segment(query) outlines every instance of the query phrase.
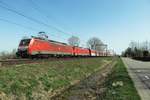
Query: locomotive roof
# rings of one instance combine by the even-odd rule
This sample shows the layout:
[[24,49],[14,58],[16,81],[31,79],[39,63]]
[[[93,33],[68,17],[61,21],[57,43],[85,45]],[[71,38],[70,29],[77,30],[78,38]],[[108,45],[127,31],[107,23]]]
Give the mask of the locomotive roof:
[[66,45],[68,44],[65,43],[52,40],[47,40],[54,43],[56,43]]
[[37,37],[32,36],[32,38],[43,40],[44,40],[54,43],[60,44],[67,45],[67,43],[60,42],[52,40],[48,40],[43,38]]

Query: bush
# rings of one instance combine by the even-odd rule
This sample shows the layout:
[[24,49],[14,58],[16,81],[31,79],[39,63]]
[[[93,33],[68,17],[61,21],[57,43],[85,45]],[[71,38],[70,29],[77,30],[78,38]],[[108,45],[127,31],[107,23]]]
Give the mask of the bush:
[[0,59],[2,60],[3,58],[3,60],[7,59],[11,59],[16,58],[16,49],[14,49],[10,52],[5,52],[7,51],[0,52]]

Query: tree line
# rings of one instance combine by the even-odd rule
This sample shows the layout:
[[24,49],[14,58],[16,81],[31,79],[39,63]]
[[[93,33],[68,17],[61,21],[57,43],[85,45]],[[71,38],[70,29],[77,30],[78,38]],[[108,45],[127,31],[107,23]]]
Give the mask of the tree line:
[[[86,46],[87,48],[95,50],[102,51],[105,49],[106,49],[106,45],[98,38],[97,37],[93,37],[91,38],[87,41]],[[79,48],[80,44],[80,40],[79,37],[73,36],[68,39],[68,44],[74,46],[78,46]]]
[[130,42],[129,46],[123,53],[122,51],[122,56],[127,57],[146,57],[150,56],[150,42],[146,41],[142,42],[131,41],[133,42]]

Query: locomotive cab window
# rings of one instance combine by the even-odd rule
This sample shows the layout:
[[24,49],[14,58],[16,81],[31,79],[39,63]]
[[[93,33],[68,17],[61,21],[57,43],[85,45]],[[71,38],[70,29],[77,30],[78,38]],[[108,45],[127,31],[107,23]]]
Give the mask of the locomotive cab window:
[[28,46],[30,42],[31,39],[24,39],[23,41],[22,39],[19,45],[20,46]]

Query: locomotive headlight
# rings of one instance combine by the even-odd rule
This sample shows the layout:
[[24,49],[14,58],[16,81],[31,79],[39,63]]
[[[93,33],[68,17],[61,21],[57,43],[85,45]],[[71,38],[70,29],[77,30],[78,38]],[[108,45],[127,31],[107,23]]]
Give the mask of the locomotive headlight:
[[28,48],[28,46],[21,46],[17,49],[20,51],[26,51]]

